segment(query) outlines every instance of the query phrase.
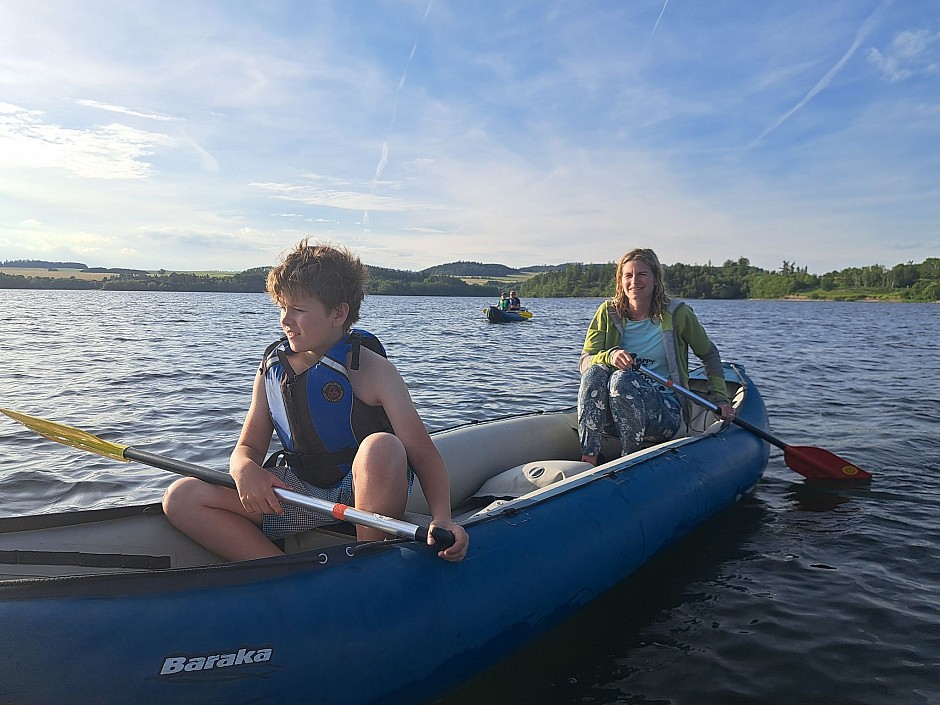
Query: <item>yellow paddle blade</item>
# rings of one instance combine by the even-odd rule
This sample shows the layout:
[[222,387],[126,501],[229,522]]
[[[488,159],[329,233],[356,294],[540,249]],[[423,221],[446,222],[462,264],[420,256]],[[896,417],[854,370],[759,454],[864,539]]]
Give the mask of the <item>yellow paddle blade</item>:
[[52,441],[95,453],[107,457],[128,462],[123,453],[127,447],[106,441],[84,431],[51,421],[27,415],[0,407],[0,412],[21,423],[33,431]]

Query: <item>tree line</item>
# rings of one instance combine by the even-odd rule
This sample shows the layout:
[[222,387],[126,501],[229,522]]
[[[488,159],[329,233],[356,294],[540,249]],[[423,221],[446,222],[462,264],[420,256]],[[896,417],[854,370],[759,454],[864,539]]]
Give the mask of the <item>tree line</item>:
[[[809,273],[792,262],[784,261],[779,271],[769,271],[753,266],[747,258],[741,257],[737,261],[727,260],[721,266],[689,264],[664,265],[664,275],[667,291],[673,296],[689,299],[726,299],[803,297],[814,299],[851,300],[874,298],[887,300],[928,302],[940,301],[940,258],[929,258],[919,264],[910,262],[897,265],[889,269],[881,265],[848,268],[819,275]],[[547,272],[520,283],[515,287],[520,296],[533,298],[574,296],[589,297],[608,297],[613,295],[616,275],[616,263],[601,264],[572,264],[559,271]]]
[[44,260],[24,260],[5,260],[0,262],[0,266],[12,268],[24,268],[73,269],[82,270],[87,269],[87,265],[79,262],[52,262]]
[[[784,261],[779,270],[769,271],[754,266],[744,256],[736,261],[727,260],[720,266],[677,263],[663,267],[667,291],[673,296],[689,299],[726,299],[803,297],[815,299],[854,300],[868,298],[902,301],[940,301],[940,258],[929,258],[918,264],[911,262],[899,264],[889,269],[881,265],[848,268],[819,275],[811,274],[793,262]],[[564,297],[608,297],[614,294],[616,263],[592,264],[575,263],[544,271],[530,278],[510,283],[490,282],[469,284],[455,275],[441,274],[437,268],[416,272],[370,266],[370,293],[382,295],[449,296],[498,296],[513,287],[523,298]],[[217,276],[171,272],[150,273],[125,271],[100,280],[88,280],[72,277],[25,276],[0,272],[0,288],[61,289],[92,289],[128,291],[264,292],[268,267],[259,267],[228,276]]]
[[[264,292],[268,267],[261,267],[226,276],[171,272],[149,273],[120,273],[101,279],[92,280],[74,277],[51,277],[31,275],[20,275],[0,272],[0,289],[56,289],[122,291],[175,291],[253,293]],[[383,295],[446,296],[491,296],[498,298],[500,291],[499,284],[471,285],[456,277],[373,267],[368,267],[370,274],[369,293]]]
[[230,276],[217,277],[184,273],[148,274],[120,274],[99,280],[90,280],[73,277],[49,277],[16,275],[0,272],[0,288],[17,289],[60,289],[83,290],[145,291],[241,292],[246,293],[264,291],[266,268],[263,274],[245,272]]

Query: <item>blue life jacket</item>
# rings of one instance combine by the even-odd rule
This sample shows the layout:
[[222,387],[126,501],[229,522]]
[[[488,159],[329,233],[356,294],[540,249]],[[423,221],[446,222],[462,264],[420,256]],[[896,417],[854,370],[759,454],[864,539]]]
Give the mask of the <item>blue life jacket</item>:
[[386,357],[384,348],[376,336],[364,330],[352,329],[313,366],[298,375],[294,373],[287,359],[291,349],[286,337],[271,345],[265,352],[263,363],[267,401],[274,427],[283,449],[275,453],[265,462],[265,466],[286,462],[300,479],[322,488],[335,486],[351,471],[353,459],[362,440],[375,432],[391,432],[391,425],[383,408],[370,406],[356,398],[346,370],[347,356],[352,352],[351,369],[358,369],[361,344]]

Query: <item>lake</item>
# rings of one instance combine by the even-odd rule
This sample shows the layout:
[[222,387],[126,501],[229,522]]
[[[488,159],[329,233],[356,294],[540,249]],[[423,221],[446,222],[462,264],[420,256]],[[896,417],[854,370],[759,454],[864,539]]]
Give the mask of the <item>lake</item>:
[[[573,703],[702,705],[823,703],[902,705],[940,702],[940,359],[935,349],[940,327],[940,305],[790,301],[692,301],[695,310],[725,359],[743,364],[766,400],[774,434],[789,444],[819,446],[850,459],[876,476],[870,488],[814,489],[787,468],[777,448],[756,493],[653,560],[634,576],[518,655],[439,701],[439,705],[526,703],[565,705]],[[234,294],[0,290],[0,405],[85,429],[107,439],[224,470],[247,410],[253,376],[264,347],[279,335],[276,309],[263,294]],[[600,299],[535,299],[524,301],[536,314],[528,323],[492,325],[482,315],[487,299],[368,297],[359,325],[378,334],[408,383],[417,407],[431,431],[489,417],[574,406],[578,384],[577,361],[586,326]],[[175,476],[143,465],[120,463],[46,441],[6,418],[0,420],[0,516],[155,502]]]

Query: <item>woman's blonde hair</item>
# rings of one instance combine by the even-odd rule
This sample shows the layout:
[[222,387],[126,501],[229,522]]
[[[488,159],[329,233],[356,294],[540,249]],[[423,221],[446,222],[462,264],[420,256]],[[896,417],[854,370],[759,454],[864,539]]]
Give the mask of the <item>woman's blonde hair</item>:
[[628,304],[621,277],[623,268],[629,261],[640,260],[649,266],[654,278],[654,293],[651,301],[650,320],[661,321],[664,312],[668,307],[670,299],[665,290],[663,267],[654,251],[647,248],[636,248],[623,255],[618,264],[616,274],[615,294],[613,298],[613,304],[616,311],[621,318],[627,318]]
[[311,243],[309,238],[305,238],[292,250],[282,257],[280,264],[269,271],[266,283],[266,290],[275,303],[282,305],[290,299],[305,295],[313,295],[331,310],[345,303],[349,306],[349,311],[344,327],[347,331],[359,318],[360,308],[365,295],[368,278],[368,271],[361,261],[346,248],[322,243]]

